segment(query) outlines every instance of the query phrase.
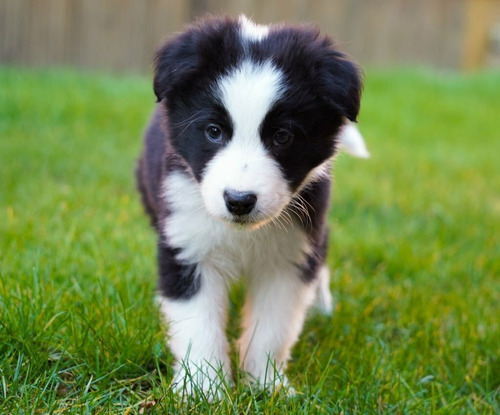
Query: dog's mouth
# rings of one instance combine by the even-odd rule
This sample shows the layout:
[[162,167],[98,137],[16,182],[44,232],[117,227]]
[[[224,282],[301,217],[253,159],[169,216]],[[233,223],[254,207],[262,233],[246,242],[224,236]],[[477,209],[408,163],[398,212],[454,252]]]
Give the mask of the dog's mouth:
[[229,226],[235,228],[243,230],[255,230],[270,222],[274,218],[261,215],[258,211],[254,211],[249,214],[240,215],[229,213],[227,213],[218,219],[221,220]]
[[231,222],[234,222],[235,224],[242,225],[246,225],[254,223],[254,221],[249,218],[249,215],[244,215],[246,216],[234,216],[231,218]]
[[243,215],[237,215],[231,214],[222,219],[224,222],[233,227],[244,230],[250,230],[252,231],[260,228],[266,225],[274,222],[278,218],[275,216],[271,216],[259,214],[258,212],[252,212],[251,214]]
[[256,229],[260,227],[267,222],[267,220],[259,219],[255,218],[255,215],[232,215],[224,220],[229,224],[241,229],[245,229],[252,230]]

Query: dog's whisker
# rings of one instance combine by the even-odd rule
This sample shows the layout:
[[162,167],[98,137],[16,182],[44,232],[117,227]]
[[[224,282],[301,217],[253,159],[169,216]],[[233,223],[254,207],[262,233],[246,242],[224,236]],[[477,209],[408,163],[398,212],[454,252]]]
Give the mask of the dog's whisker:
[[302,225],[306,228],[309,226],[312,226],[312,221],[309,213],[307,209],[302,205],[301,204],[291,203],[289,207],[291,212],[293,212],[296,216]]
[[184,126],[193,122],[201,118],[202,117],[198,117],[200,114],[204,112],[203,110],[199,110],[189,117],[187,118],[183,121],[176,123],[172,123],[172,127],[174,127],[176,128]]
[[311,215],[311,211],[313,214],[315,211],[313,206],[303,197],[298,193],[293,200],[292,198],[291,208],[298,209],[297,214],[301,216],[301,220],[305,218],[306,222],[305,225],[313,226]]

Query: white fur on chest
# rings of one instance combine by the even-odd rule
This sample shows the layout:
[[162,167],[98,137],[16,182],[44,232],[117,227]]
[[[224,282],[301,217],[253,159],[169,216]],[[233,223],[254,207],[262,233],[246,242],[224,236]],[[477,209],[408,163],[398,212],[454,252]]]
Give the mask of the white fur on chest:
[[210,216],[205,209],[198,184],[184,173],[177,172],[168,176],[163,183],[164,195],[170,213],[163,225],[162,230],[167,242],[171,247],[180,249],[177,259],[189,263],[209,266],[218,271],[225,278],[249,277],[284,269],[304,262],[311,249],[307,236],[298,223],[285,216],[254,230],[225,223]]

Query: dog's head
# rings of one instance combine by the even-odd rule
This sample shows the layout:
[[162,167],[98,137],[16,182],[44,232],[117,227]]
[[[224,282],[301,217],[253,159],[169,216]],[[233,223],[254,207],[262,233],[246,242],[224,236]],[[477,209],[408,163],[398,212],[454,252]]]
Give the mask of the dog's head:
[[199,185],[205,207],[210,214],[225,221],[256,227],[278,217],[299,190],[323,173],[336,150],[337,134],[347,119],[355,122],[359,109],[362,84],[358,68],[334,47],[327,37],[320,36],[317,30],[309,27],[259,26],[242,17],[236,21],[228,18],[204,20],[166,43],[157,53],[155,63],[154,90],[158,100],[162,102],[168,115],[171,145],[185,161]]

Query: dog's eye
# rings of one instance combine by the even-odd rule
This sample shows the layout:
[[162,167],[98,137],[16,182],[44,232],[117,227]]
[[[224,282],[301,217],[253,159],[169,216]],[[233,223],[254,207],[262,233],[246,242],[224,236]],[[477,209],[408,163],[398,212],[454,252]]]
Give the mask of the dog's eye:
[[218,125],[214,124],[209,124],[205,131],[205,135],[208,140],[216,143],[221,142],[223,138],[223,134],[222,130]]
[[288,131],[284,130],[279,130],[274,134],[273,139],[273,144],[276,146],[283,147],[289,145],[293,139],[293,134]]

